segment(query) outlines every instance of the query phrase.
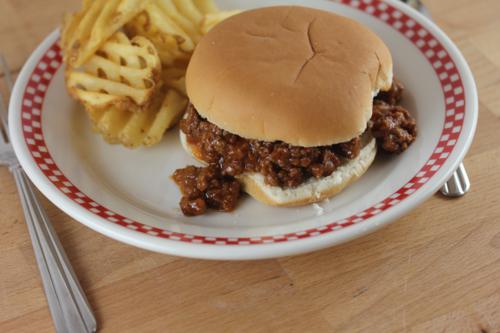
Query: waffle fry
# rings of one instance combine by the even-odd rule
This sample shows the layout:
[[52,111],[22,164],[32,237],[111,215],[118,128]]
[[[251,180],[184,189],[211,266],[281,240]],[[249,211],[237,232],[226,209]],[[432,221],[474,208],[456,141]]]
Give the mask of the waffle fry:
[[192,39],[195,44],[198,42],[201,37],[198,21],[194,20],[189,16],[185,15],[184,8],[187,4],[192,4],[194,10],[198,11],[196,7],[189,1],[183,0],[180,2],[184,5],[181,6],[177,5],[175,0],[157,0],[157,5],[162,10],[164,14],[169,16],[181,29],[186,32],[188,36]]
[[219,11],[217,7],[213,1],[211,0],[192,0],[192,1],[199,11],[206,15],[207,14],[215,13]]
[[169,14],[165,9],[160,6],[158,2],[152,2],[147,5],[145,11],[148,16],[149,23],[152,29],[157,31],[163,34],[168,36],[172,36],[176,41],[180,49],[185,52],[191,52],[194,50],[195,42],[191,36],[184,30],[178,24]]
[[98,110],[90,108],[86,109],[96,131],[100,133],[107,142],[114,144],[120,143],[129,148],[136,148],[142,146],[151,146],[160,142],[165,131],[176,124],[180,118],[187,104],[187,99],[174,90],[168,90],[159,94],[149,108],[139,113],[133,113],[126,110],[122,110],[112,107],[106,110]]
[[187,96],[185,81],[185,69],[176,67],[170,67],[162,71],[162,79],[165,85],[170,88],[176,90],[183,95]]
[[84,64],[99,48],[111,36],[120,29],[135,16],[144,10],[145,6],[152,0],[142,1],[144,0],[84,0],[81,12],[66,16],[64,24],[61,43],[64,51],[65,62],[73,67],[78,67]]
[[61,41],[66,67],[66,84],[70,93],[74,98],[83,103],[95,131],[111,144],[121,144],[130,148],[145,146],[151,146],[160,142],[166,130],[176,125],[182,116],[188,102],[185,83],[185,72],[194,48],[203,35],[220,22],[237,12],[219,12],[213,0],[83,0],[81,11],[66,16],[63,23]]
[[166,95],[157,114],[156,115],[155,120],[150,127],[143,141],[144,145],[151,146],[160,141],[165,131],[175,126],[181,118],[184,112],[188,102],[187,98],[181,95],[174,90],[169,90]]
[[195,46],[203,34],[200,28],[205,17],[206,13],[213,13],[217,12],[217,8],[212,0],[195,1],[191,0],[156,0],[145,5],[145,11],[125,25],[126,29],[131,36],[140,35],[145,36],[153,42],[157,48],[161,57],[163,63],[171,65],[177,59],[185,59],[189,57]]
[[[92,2],[88,0],[84,0],[82,5],[82,9],[79,12],[71,14],[66,14],[63,20],[61,38],[61,44],[64,51],[68,51],[71,47],[70,45],[76,41],[75,35],[75,31],[77,30],[79,25],[83,18],[85,13],[88,12]],[[67,59],[65,53],[65,61]]]
[[[197,27],[199,27],[202,21],[204,16],[203,12],[199,10],[199,8],[195,5],[193,1],[179,0],[171,0],[182,14],[185,17],[190,21],[194,23]],[[208,2],[212,2],[210,1],[205,1]]]
[[162,65],[167,66],[172,66],[176,64],[183,64],[187,65],[191,54],[180,49],[178,42],[174,36],[161,32],[151,24],[149,15],[147,12],[143,12],[125,25],[125,31],[130,36],[143,36],[150,40],[154,45],[160,58]]
[[131,41],[123,32],[117,32],[85,63],[81,70],[69,69],[67,73],[67,85],[72,96],[89,108],[96,109],[108,108],[112,106],[118,109],[139,110],[146,108],[151,101],[154,93],[159,85],[161,65],[160,60],[152,43],[144,37],[140,36],[134,37]]
[[201,31],[203,34],[207,34],[211,29],[221,22],[228,18],[241,12],[241,11],[236,10],[234,11],[226,11],[220,12],[210,13],[206,15],[205,16],[201,24]]

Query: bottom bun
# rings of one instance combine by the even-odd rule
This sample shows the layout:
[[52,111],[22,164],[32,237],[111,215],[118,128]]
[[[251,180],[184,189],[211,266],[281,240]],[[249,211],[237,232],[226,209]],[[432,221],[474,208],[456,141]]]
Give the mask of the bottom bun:
[[[370,166],[374,160],[377,153],[376,140],[372,138],[361,150],[359,155],[354,159],[340,166],[329,176],[318,179],[311,178],[300,186],[293,188],[284,188],[267,185],[264,180],[264,176],[259,173],[246,173],[236,177],[243,185],[243,190],[253,197],[257,200],[268,205],[288,207],[304,205],[321,201],[335,195],[364,174]],[[203,163],[196,155],[188,144],[184,133],[180,130],[180,139],[184,149],[199,161]]]

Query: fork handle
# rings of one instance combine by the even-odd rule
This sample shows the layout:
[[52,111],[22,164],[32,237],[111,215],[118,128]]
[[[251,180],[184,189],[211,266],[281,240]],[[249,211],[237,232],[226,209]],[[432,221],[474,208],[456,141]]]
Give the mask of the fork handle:
[[96,321],[92,311],[55,232],[49,221],[46,213],[36,197],[31,183],[20,166],[15,166],[11,168],[17,185],[26,221],[33,246],[36,259],[41,275],[45,292],[54,324],[58,333],[75,332],[87,333],[96,331]]
[[470,189],[471,184],[466,170],[462,162],[457,169],[453,174],[442,187],[440,191],[445,196],[451,198],[456,198],[464,196]]

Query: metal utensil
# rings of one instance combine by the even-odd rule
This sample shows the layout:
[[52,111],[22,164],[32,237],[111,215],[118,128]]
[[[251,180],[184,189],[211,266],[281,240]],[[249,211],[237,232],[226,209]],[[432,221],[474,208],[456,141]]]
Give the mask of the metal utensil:
[[[443,185],[440,191],[444,196],[451,198],[455,198],[463,196],[469,191],[470,187],[470,181],[463,163],[461,163],[458,168],[453,174],[451,178]],[[404,2],[413,7],[430,19],[431,19],[429,12],[420,0],[401,0]]]
[[443,195],[447,197],[454,198],[463,196],[469,191],[470,187],[470,181],[463,163],[461,163],[458,169],[454,172],[452,176],[443,186],[440,190]]
[[[4,135],[0,135],[0,165],[6,165],[14,176],[19,193],[25,217],[32,243],[36,259],[41,275],[45,292],[54,324],[58,333],[87,333],[96,331],[96,321],[85,295],[77,279],[69,261],[51,224],[46,213],[37,198],[30,181],[21,167],[9,142],[8,127],[8,122],[5,104],[0,93],[0,117]],[[0,68],[4,74],[4,78],[10,94],[13,83],[5,58],[0,54]]]

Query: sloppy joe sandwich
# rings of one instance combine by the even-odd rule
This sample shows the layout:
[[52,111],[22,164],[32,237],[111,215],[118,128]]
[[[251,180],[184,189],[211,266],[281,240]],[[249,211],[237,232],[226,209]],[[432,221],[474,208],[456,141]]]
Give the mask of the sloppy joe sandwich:
[[400,104],[403,89],[401,84],[394,79],[391,53],[382,40],[373,32],[356,21],[326,11],[294,6],[279,6],[248,11],[232,17],[218,25],[202,38],[195,50],[187,70],[186,79],[187,92],[190,102],[180,126],[181,141],[185,149],[206,167],[189,167],[176,171],[173,176],[183,194],[180,206],[186,215],[200,215],[210,208],[225,211],[233,210],[242,190],[263,203],[278,206],[294,206],[317,202],[334,195],[364,174],[372,163],[379,148],[390,153],[402,153],[416,139],[416,122]]

